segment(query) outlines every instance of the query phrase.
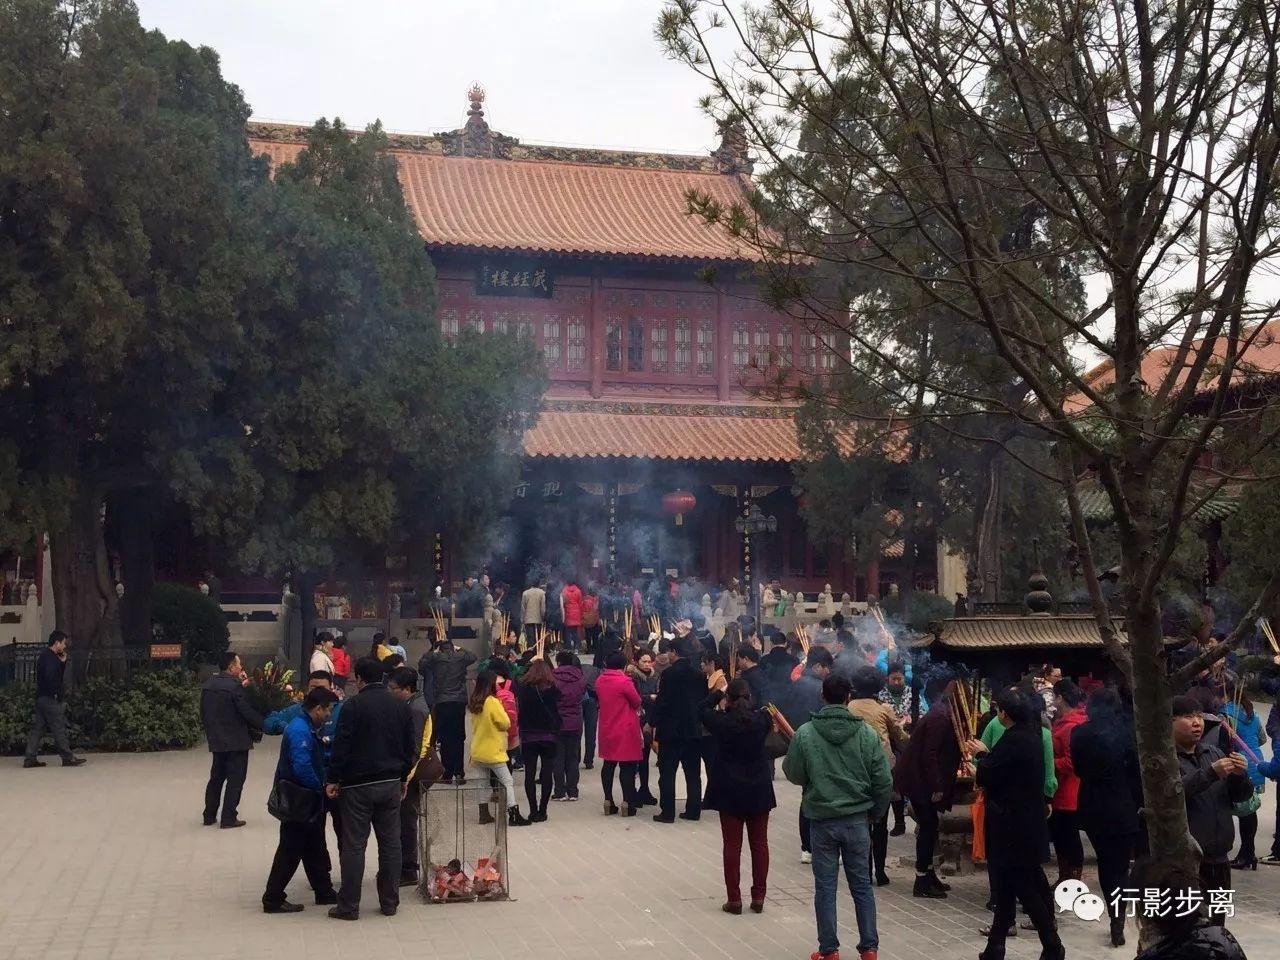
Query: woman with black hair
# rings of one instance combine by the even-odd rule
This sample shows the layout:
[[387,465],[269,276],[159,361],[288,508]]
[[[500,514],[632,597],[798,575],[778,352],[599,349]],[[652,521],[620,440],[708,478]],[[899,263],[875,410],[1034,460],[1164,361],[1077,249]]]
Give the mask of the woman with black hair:
[[1041,892],[1048,886],[1042,867],[1043,853],[1049,845],[1045,806],[1045,771],[1039,709],[1032,708],[1031,696],[1043,703],[1034,691],[1030,695],[1018,689],[1007,689],[996,695],[997,714],[1006,730],[992,750],[979,738],[968,741],[965,749],[976,761],[976,783],[984,790],[986,847],[996,912],[980,960],[1004,960],[1005,939],[1016,917],[1017,902],[1021,903],[1037,931],[1042,945],[1041,960],[1062,960],[1066,952],[1055,926],[1052,908]]
[[736,678],[723,690],[713,690],[700,707],[700,719],[717,746],[708,770],[708,783],[703,803],[705,809],[718,811],[722,831],[724,876],[727,895],[723,910],[736,915],[742,912],[740,880],[742,838],[745,829],[751,855],[752,873],[750,909],[759,914],[764,906],[769,859],[767,831],[769,814],[776,804],[770,763],[764,748],[765,740],[772,728],[772,720],[767,712],[755,709],[749,688],[744,679]]
[[1077,801],[1077,822],[1085,831],[1097,855],[1100,892],[1110,915],[1110,935],[1113,948],[1125,945],[1125,917],[1123,909],[1117,909],[1116,892],[1127,887],[1130,867],[1139,839],[1146,834],[1139,813],[1142,802],[1140,774],[1133,732],[1118,694],[1114,689],[1105,687],[1092,691],[1086,703],[1086,720],[1071,732],[1070,749],[1072,768],[1080,783]]
[[517,711],[520,721],[524,766],[524,783],[530,811],[529,820],[534,823],[546,822],[548,802],[551,794],[557,735],[562,727],[559,706],[561,694],[550,666],[546,660],[534,658],[517,687]]

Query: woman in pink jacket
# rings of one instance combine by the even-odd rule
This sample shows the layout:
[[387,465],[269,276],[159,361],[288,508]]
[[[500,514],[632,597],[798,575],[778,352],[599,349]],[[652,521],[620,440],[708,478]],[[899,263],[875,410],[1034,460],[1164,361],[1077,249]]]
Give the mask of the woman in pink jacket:
[[634,816],[637,810],[636,781],[643,750],[643,739],[639,722],[640,696],[633,682],[623,671],[627,659],[619,650],[607,655],[604,669],[596,680],[596,691],[599,703],[597,741],[598,755],[602,761],[601,780],[605,798],[604,809],[606,815],[618,814],[620,809],[613,801],[613,785],[615,770],[620,767],[621,788],[624,802],[621,812],[622,816]]

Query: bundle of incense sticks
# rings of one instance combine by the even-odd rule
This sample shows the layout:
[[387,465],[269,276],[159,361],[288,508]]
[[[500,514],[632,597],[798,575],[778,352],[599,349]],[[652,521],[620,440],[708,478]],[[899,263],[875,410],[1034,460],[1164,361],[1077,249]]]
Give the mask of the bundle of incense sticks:
[[623,637],[627,642],[631,642],[632,632],[632,609],[630,605],[627,605],[624,611],[623,624]]
[[880,634],[885,643],[887,649],[892,650],[896,649],[896,644],[892,632],[888,629],[882,612],[879,606],[872,606],[870,609],[879,627]]
[[662,625],[660,615],[654,614],[649,617],[649,625],[651,633],[659,639],[662,639]]
[[548,635],[545,626],[540,625],[537,632],[535,659],[545,659],[546,644]]
[[797,624],[795,631],[796,636],[805,655],[807,657],[810,647],[810,638],[806,627],[801,624]]
[[1278,642],[1275,634],[1268,618],[1263,617],[1258,620],[1265,636],[1272,648],[1275,654],[1280,655],[1280,642]]
[[765,709],[770,715],[773,720],[775,727],[782,736],[789,741],[793,738],[795,732],[781,712],[772,702],[765,704]]
[[447,625],[443,614],[436,608],[432,606],[431,613],[432,625],[436,632],[436,638],[437,644],[447,638]]

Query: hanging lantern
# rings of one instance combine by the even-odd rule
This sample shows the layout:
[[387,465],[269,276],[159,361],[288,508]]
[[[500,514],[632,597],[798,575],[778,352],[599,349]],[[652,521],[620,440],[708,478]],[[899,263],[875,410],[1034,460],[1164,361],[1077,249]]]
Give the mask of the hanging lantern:
[[683,515],[692,512],[696,505],[696,499],[692,493],[684,490],[676,490],[665,495],[662,500],[663,508],[666,513],[675,517],[675,525],[680,527],[683,523]]

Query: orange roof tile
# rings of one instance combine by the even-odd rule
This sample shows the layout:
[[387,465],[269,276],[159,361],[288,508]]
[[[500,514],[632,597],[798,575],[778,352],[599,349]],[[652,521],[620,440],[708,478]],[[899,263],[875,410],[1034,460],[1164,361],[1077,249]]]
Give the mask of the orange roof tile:
[[[1238,362],[1233,381],[1269,376],[1280,373],[1280,321],[1273,321],[1265,326]],[[1178,348],[1176,344],[1153,349],[1143,359],[1140,373],[1149,390],[1155,390],[1168,376],[1177,356]],[[1109,358],[1085,373],[1083,379],[1095,392],[1104,390],[1112,385],[1115,379],[1114,363]],[[1068,413],[1081,412],[1092,404],[1081,392],[1067,398],[1064,406]],[[1220,363],[1216,372],[1212,361],[1202,376],[1201,388],[1208,391],[1216,385],[1216,376],[1221,373]],[[1227,341],[1221,338],[1214,348],[1214,356],[1219,362],[1225,357]],[[1184,370],[1194,364],[1195,356],[1190,353],[1184,362]],[[1181,369],[1176,380],[1180,384],[1186,374]],[[1204,342],[1199,340],[1196,347]]]
[[[500,250],[520,253],[759,261],[759,252],[729,236],[727,232],[688,213],[687,194],[693,190],[725,205],[746,204],[745,181],[736,175],[689,170],[659,169],[578,162],[461,157],[411,150],[393,150],[408,206],[423,237],[431,247]],[[250,138],[250,147],[274,165],[291,161],[302,148],[302,143]]]
[[793,461],[802,456],[793,419],[789,416],[752,416],[728,412],[724,414],[626,413],[612,411],[544,410],[533,428],[524,433],[524,452],[529,457],[568,458],[612,457],[684,460],[765,461]]

